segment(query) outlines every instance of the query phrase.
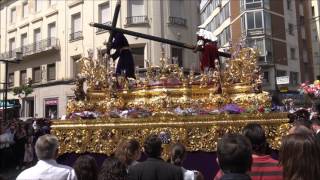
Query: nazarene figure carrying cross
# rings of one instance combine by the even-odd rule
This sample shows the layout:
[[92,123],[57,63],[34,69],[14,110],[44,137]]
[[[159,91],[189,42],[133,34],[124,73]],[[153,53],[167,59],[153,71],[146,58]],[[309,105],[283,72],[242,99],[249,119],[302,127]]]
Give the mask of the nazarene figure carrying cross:
[[[116,69],[117,74],[121,74],[125,73],[126,77],[134,77],[134,69],[135,69],[133,60],[131,52],[129,46],[128,42],[124,35],[125,34],[146,39],[163,43],[168,44],[175,46],[192,50],[201,50],[203,57],[207,54],[210,55],[210,61],[205,61],[206,58],[201,58],[202,64],[201,70],[212,68],[216,65],[215,61],[218,60],[219,62],[219,56],[230,58],[232,56],[227,53],[218,51],[217,44],[216,40],[210,39],[205,39],[205,45],[204,49],[198,49],[197,48],[201,46],[197,46],[190,44],[188,44],[167,39],[146,34],[141,33],[119,28],[116,27],[116,23],[117,19],[120,9],[120,1],[118,0],[113,19],[112,26],[107,25],[98,23],[90,23],[90,26],[96,27],[101,29],[108,30],[110,33],[109,39],[107,45],[107,52],[115,60],[114,58],[119,57],[119,61],[117,67],[117,71]],[[116,49],[116,53],[111,55],[110,54],[112,48]],[[120,41],[120,45],[115,45]]]

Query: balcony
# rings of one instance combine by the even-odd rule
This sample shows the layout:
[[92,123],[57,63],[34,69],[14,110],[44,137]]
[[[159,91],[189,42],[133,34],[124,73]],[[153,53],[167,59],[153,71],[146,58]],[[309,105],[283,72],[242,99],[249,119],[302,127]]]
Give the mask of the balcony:
[[149,20],[147,16],[130,16],[132,17],[127,17],[126,20],[126,26],[136,26],[143,25],[147,25],[149,24]]
[[78,31],[76,32],[70,33],[70,37],[69,41],[72,42],[78,40],[82,40],[83,38],[83,36],[82,31]]
[[264,30],[263,28],[259,28],[255,29],[247,29],[247,36],[252,36],[263,35],[265,31]]
[[186,19],[178,17],[175,17],[169,16],[169,20],[168,24],[173,25],[184,26],[188,25],[185,23],[187,23]]
[[53,37],[51,37],[31,44],[14,49],[4,53],[0,54],[0,59],[7,59],[14,58],[16,54],[16,52],[22,52],[23,57],[24,56],[27,56],[35,54],[46,51],[53,50],[58,50],[60,49],[59,45],[59,41],[57,38]]

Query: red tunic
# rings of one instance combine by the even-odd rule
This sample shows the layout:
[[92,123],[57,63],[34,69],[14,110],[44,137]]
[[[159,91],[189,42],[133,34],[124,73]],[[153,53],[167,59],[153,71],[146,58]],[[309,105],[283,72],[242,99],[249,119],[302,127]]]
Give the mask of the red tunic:
[[[263,156],[253,156],[253,162],[251,167],[251,171],[249,172],[249,176],[250,174],[252,180],[283,180],[283,170],[281,166],[280,167],[278,161],[271,158],[271,156],[267,155]],[[220,180],[223,174],[222,170],[219,170],[214,179],[215,180]]]
[[218,49],[217,46],[211,43],[205,43],[204,47],[201,52],[200,65],[202,72],[207,66],[210,70],[210,68],[214,69],[215,67],[215,59],[219,59]]

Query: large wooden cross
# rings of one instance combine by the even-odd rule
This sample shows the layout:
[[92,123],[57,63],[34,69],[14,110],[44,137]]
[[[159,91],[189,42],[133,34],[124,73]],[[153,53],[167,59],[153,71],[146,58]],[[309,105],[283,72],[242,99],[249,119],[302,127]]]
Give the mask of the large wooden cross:
[[[122,1],[118,0],[117,1],[114,13],[112,22],[111,27],[116,28],[117,20],[119,15],[121,4],[121,2]],[[111,30],[109,32],[109,37],[107,43],[105,44],[107,47],[107,53],[111,52],[110,51],[110,49],[113,38],[115,31]]]

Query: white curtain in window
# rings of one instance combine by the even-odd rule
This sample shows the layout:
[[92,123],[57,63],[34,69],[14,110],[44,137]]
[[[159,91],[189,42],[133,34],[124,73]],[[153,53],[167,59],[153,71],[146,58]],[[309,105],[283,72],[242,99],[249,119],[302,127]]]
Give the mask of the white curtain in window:
[[35,0],[35,6],[36,12],[38,12],[42,10],[43,3],[46,1],[42,0]]
[[15,49],[16,45],[15,47],[15,39],[13,38],[14,39],[10,39],[9,44],[9,51],[13,51],[11,50]]
[[28,5],[28,3],[24,3],[23,6],[23,17],[27,17],[29,12]]
[[106,23],[111,20],[109,18],[110,16],[110,8],[109,3],[107,3],[100,6],[100,23]]
[[14,8],[15,9],[11,9],[11,16],[10,19],[11,17],[10,21],[11,23],[15,23],[16,19],[16,9]]
[[23,34],[21,37],[21,45],[22,47],[27,46],[27,42],[28,44],[27,39],[27,34]]
[[129,0],[130,11],[130,15],[133,16],[143,16],[145,15],[144,8],[144,0]]
[[41,39],[41,34],[40,29],[38,29],[34,31],[34,40],[35,42],[39,42]]
[[[170,0],[170,16],[175,17],[183,17],[183,10],[186,10],[183,7],[184,3],[183,0]],[[209,17],[209,14],[213,13],[212,12],[211,8],[209,8],[209,5],[207,9],[206,7],[207,17]]]
[[76,14],[78,15],[73,15],[73,19],[72,22],[73,20],[72,24],[73,22],[72,26],[72,30],[73,32],[77,32],[81,31],[81,18],[80,14]]
[[48,35],[49,39],[51,37],[56,37],[56,24],[55,23],[51,23],[50,25],[49,23],[48,30]]

